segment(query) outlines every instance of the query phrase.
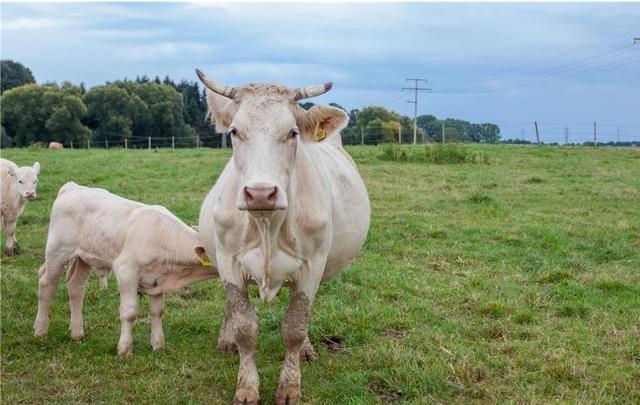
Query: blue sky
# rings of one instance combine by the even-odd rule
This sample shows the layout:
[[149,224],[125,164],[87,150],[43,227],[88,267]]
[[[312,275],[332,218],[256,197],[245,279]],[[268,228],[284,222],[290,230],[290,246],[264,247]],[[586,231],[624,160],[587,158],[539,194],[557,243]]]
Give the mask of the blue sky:
[[143,75],[195,80],[194,68],[200,67],[212,78],[233,85],[254,81],[275,82],[298,86],[333,80],[335,89],[315,101],[336,102],[349,109],[375,104],[409,115],[413,113],[408,94],[400,92],[407,77],[427,78],[433,93],[420,95],[419,114],[501,124],[503,137],[535,139],[532,122],[539,120],[543,142],[564,141],[565,126],[569,126],[569,141],[589,140],[593,121],[597,121],[602,140],[629,139],[640,139],[640,44],[633,46],[632,37],[640,37],[640,3],[538,3],[472,3],[238,4],[138,3],[30,4],[2,3],[1,57],[19,61],[31,68],[38,82],[67,80],[91,86],[126,77]]

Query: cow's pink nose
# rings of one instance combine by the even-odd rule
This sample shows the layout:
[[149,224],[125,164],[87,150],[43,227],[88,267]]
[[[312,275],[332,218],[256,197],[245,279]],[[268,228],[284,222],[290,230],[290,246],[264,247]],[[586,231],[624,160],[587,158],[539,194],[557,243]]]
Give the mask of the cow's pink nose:
[[276,205],[278,189],[277,187],[269,184],[258,183],[244,188],[244,196],[249,210],[274,210]]

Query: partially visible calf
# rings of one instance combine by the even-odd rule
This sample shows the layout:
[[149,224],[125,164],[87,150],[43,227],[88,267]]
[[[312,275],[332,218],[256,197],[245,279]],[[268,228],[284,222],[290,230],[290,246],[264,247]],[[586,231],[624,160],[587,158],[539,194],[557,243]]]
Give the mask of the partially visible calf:
[[2,222],[2,226],[6,229],[7,239],[5,247],[5,253],[9,256],[19,254],[20,248],[15,235],[17,220],[24,210],[27,201],[31,201],[36,199],[36,191],[40,166],[36,161],[33,166],[18,167],[14,162],[6,159],[0,159],[0,209]]
[[71,182],[61,187],[52,209],[44,263],[39,271],[38,310],[34,325],[34,336],[45,336],[48,330],[48,310],[62,273],[68,267],[67,277],[71,315],[70,330],[72,339],[80,341],[84,337],[82,311],[85,285],[92,266],[105,277],[110,267],[115,273],[120,294],[121,335],[118,345],[118,355],[127,356],[133,349],[132,327],[138,313],[138,290],[148,293],[152,326],[151,344],[154,349],[165,347],[161,321],[164,307],[164,294],[196,282],[219,276],[216,268],[212,266],[204,249],[201,244],[199,234],[163,207],[147,205],[120,197],[101,189],[84,187]]

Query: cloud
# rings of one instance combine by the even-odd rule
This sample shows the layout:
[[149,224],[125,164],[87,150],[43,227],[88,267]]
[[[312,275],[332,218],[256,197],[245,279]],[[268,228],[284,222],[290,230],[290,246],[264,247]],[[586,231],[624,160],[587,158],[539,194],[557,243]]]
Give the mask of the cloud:
[[209,53],[211,49],[209,45],[197,43],[166,42],[151,44],[130,46],[122,45],[113,50],[112,55],[116,58],[134,62],[153,61],[157,61],[169,59],[174,59],[180,57],[185,57],[196,54]]
[[17,19],[5,21],[2,22],[2,29],[7,30],[24,30],[28,29],[33,30],[45,29],[54,28],[60,27],[65,25],[69,22],[61,19],[39,18],[17,18]]

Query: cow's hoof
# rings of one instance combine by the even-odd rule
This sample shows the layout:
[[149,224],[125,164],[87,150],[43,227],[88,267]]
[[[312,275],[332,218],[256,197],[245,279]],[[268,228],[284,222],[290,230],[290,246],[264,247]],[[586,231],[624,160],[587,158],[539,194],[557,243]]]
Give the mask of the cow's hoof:
[[12,256],[20,254],[20,247],[18,243],[17,242],[11,246],[6,246],[5,249],[5,254],[8,256]]
[[298,386],[293,386],[285,387],[279,386],[277,391],[276,398],[276,405],[291,405],[298,404],[301,398],[300,390]]
[[258,405],[260,401],[259,400],[259,396],[257,392],[252,388],[245,388],[241,389],[237,389],[233,402],[234,405]]
[[315,351],[312,344],[311,343],[307,338],[304,342],[300,351],[300,359],[307,362],[313,361],[317,358],[316,357]]
[[238,350],[237,346],[234,342],[222,339],[219,339],[218,342],[217,347],[220,351],[227,352],[238,352]]

